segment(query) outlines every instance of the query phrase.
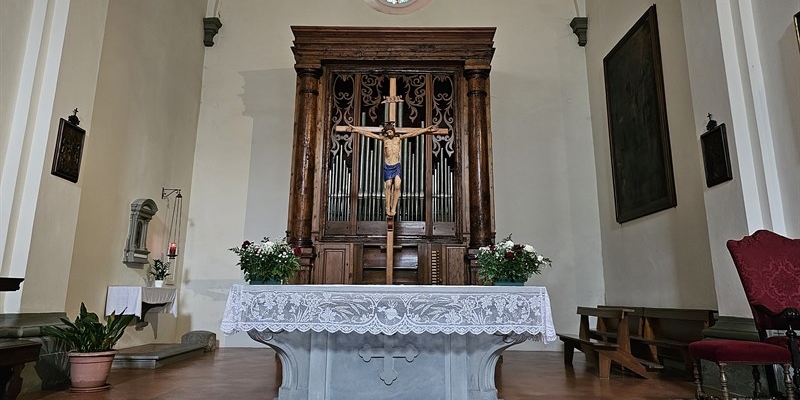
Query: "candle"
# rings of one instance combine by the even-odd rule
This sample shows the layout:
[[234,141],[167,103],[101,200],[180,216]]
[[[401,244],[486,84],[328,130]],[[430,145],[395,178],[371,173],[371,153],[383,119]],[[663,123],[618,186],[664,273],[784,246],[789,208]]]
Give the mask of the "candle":
[[177,254],[177,244],[173,242],[172,241],[169,245],[169,249],[168,256],[172,258],[174,258]]

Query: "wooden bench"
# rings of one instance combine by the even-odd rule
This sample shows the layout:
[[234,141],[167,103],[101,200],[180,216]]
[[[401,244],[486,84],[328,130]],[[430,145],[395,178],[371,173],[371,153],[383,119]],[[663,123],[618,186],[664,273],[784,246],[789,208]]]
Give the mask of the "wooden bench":
[[665,308],[656,308],[646,307],[643,311],[643,317],[641,329],[641,334],[631,339],[647,346],[647,359],[664,364],[665,358],[678,360],[683,363],[684,369],[689,376],[693,376],[693,362],[688,353],[689,343],[703,339],[702,331],[714,325],[715,321],[716,310]]
[[0,339],[0,391],[0,398],[4,399],[15,400],[19,394],[22,387],[22,383],[21,372],[25,365],[25,363],[38,361],[41,343],[26,340],[12,339]]
[[[631,310],[628,320],[631,345],[631,351],[635,356],[655,363],[664,364],[665,359],[676,360],[683,364],[683,368],[690,377],[693,373],[693,362],[687,351],[689,343],[703,339],[702,331],[714,325],[715,321],[716,310],[617,306],[603,306],[597,307],[616,309],[621,308]],[[596,331],[590,331],[591,335],[601,335]],[[613,339],[613,334],[606,334]]]
[[[59,365],[53,359],[64,359],[63,352],[57,353],[49,352],[46,345],[41,344],[53,340],[42,337],[40,330],[42,325],[61,325],[60,317],[66,317],[66,313],[24,313],[22,314],[0,314],[0,400],[16,399],[22,389],[22,379],[20,375],[25,367],[25,363],[34,362],[44,359],[44,365],[49,366]],[[23,278],[0,277],[0,292],[12,292],[20,289]],[[44,374],[37,370],[37,374],[42,380],[42,387],[45,388],[45,379],[49,378],[49,382],[55,383],[68,381],[66,369],[61,375],[60,379],[53,379],[55,368],[47,368],[48,372]]]
[[[656,377],[654,372],[662,369],[663,365],[635,357],[631,351],[630,330],[628,320],[631,314],[636,313],[634,309],[603,307],[578,307],[577,312],[580,316],[579,335],[563,334],[558,334],[560,340],[564,342],[564,361],[566,365],[572,365],[573,355],[576,348],[584,353],[589,363],[598,363],[600,379],[609,379],[611,362],[615,362],[624,368],[642,377],[650,379]],[[589,317],[596,317],[596,329],[591,329]]]

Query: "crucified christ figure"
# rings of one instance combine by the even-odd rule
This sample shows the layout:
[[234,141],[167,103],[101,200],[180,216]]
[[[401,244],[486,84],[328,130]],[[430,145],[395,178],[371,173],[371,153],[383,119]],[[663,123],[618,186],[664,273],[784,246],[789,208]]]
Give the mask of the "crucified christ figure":
[[431,126],[410,130],[404,130],[402,134],[397,134],[394,121],[384,122],[383,128],[381,131],[385,136],[380,135],[364,129],[348,124],[347,132],[353,132],[382,141],[384,150],[384,161],[383,172],[385,184],[385,206],[387,216],[395,216],[400,195],[400,189],[402,178],[402,169],[400,161],[401,144],[401,140],[427,133],[433,133],[439,130],[436,126]]

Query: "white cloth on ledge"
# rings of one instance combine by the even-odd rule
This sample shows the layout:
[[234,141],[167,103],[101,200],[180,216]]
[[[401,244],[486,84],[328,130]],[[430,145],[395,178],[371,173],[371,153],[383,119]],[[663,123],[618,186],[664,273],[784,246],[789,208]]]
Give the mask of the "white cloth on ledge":
[[231,287],[221,326],[222,332],[229,334],[239,331],[302,331],[386,334],[431,333],[462,334],[473,333],[507,334],[512,333],[532,335],[534,339],[547,342],[556,340],[549,299],[546,288],[532,286],[504,287],[474,286],[408,286],[386,285],[237,285]]
[[124,314],[133,314],[142,319],[142,313],[143,303],[152,304],[159,304],[166,303],[160,313],[170,313],[177,317],[176,288],[163,288],[132,286],[109,286],[107,292],[107,297],[105,315],[107,316],[114,312],[118,315],[124,312]]

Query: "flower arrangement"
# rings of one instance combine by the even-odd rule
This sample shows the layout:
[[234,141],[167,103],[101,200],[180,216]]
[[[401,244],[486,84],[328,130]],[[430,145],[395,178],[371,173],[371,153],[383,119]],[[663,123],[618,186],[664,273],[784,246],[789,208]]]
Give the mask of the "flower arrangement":
[[167,261],[163,261],[160,259],[154,259],[151,269],[147,272],[152,275],[154,280],[164,280],[167,276],[171,275],[169,272],[170,263]]
[[238,264],[244,273],[244,279],[249,282],[258,281],[285,281],[292,277],[300,266],[299,262],[300,248],[293,247],[286,243],[285,238],[277,242],[273,242],[266,236],[259,244],[245,240],[240,247],[236,247],[228,249],[239,256]]
[[501,281],[516,282],[524,282],[534,274],[540,274],[543,267],[551,266],[551,260],[537,253],[534,247],[528,244],[514,244],[510,235],[497,244],[478,248],[477,261],[479,266],[478,277],[485,283]]

